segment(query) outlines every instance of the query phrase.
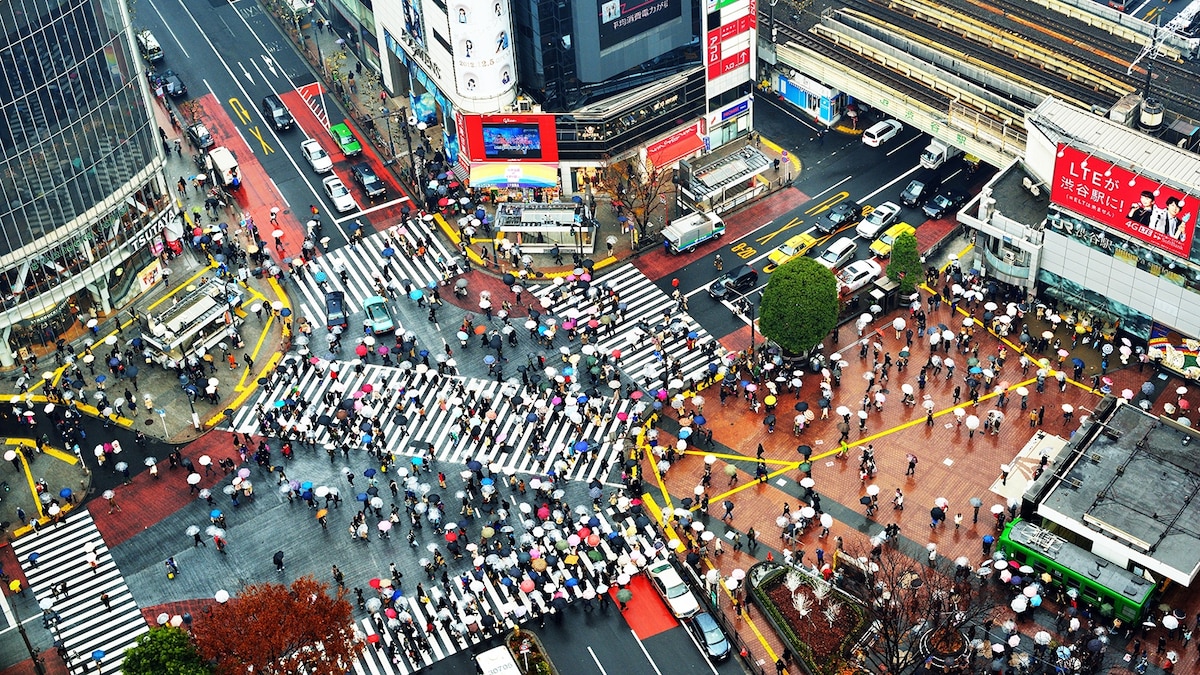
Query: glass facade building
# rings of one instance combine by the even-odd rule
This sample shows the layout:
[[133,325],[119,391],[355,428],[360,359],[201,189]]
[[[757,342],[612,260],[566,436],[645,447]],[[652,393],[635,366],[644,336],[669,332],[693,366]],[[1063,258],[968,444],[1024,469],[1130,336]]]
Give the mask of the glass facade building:
[[123,0],[10,0],[0,4],[0,291],[0,366],[11,366],[22,358],[22,351],[52,345],[75,322],[113,312],[140,292],[137,272],[157,262],[163,227],[178,216],[163,174],[164,162],[152,100],[134,41],[129,11]]

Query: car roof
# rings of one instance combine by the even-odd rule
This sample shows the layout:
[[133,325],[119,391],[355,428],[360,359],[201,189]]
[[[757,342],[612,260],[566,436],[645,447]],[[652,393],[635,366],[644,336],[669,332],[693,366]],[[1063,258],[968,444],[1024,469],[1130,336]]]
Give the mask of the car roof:
[[386,304],[386,300],[382,297],[377,295],[374,295],[369,297],[364,300],[364,306],[376,304]]
[[905,222],[900,222],[892,225],[885,231],[885,234],[897,235],[898,234],[905,231],[911,230],[915,231],[915,228],[911,225]]
[[331,131],[343,131],[349,132],[349,127],[345,122],[341,122],[330,126]]
[[840,237],[831,244],[828,251],[835,251],[852,247],[856,245],[852,239],[848,237]]
[[706,630],[713,627],[718,627],[714,618],[707,612],[700,612],[692,617],[692,621],[698,624],[708,623],[708,626],[701,626]]
[[335,175],[326,177],[322,180],[323,184],[331,184],[335,182],[339,184],[343,184],[339,177]]
[[326,299],[328,300],[332,299],[343,300],[344,298],[344,292],[339,290],[334,290],[326,293]]

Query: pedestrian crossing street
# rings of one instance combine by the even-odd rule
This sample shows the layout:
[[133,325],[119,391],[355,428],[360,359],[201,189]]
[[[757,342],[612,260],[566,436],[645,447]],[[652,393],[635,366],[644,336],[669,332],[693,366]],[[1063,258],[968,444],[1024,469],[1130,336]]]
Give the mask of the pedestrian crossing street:
[[[447,247],[442,237],[436,236],[427,223],[413,218],[404,225],[366,236],[358,244],[345,246],[325,253],[308,264],[303,278],[291,277],[293,285],[288,291],[295,304],[294,311],[317,326],[324,326],[326,314],[325,293],[339,289],[345,293],[348,315],[362,310],[362,301],[376,294],[375,278],[379,277],[387,285],[382,268],[389,263],[391,279],[399,283],[408,280],[415,288],[424,288],[443,279],[444,271],[439,258],[447,265],[457,259],[457,252]],[[427,249],[423,257],[407,253],[398,238],[408,242],[414,251],[419,237],[423,239]],[[324,287],[316,280],[319,272],[326,276]],[[338,271],[343,266],[348,279],[343,281]],[[383,251],[390,247],[395,253],[384,257]]]
[[[71,657],[71,665],[77,667],[86,662],[92,665],[88,672],[97,672],[93,655],[98,649],[104,652],[97,671],[102,674],[120,673],[124,651],[134,645],[140,635],[148,632],[149,628],[87,509],[79,508],[57,526],[43,526],[40,532],[17,539],[12,546],[28,580],[30,589],[40,603],[49,600],[53,603],[50,611],[57,611],[61,617],[52,633],[63,642]],[[67,596],[55,598],[53,589],[64,581],[67,585]],[[108,594],[110,608],[106,608],[100,598]],[[36,554],[37,566],[30,563],[30,554]],[[95,568],[89,560],[89,553],[95,554]]]
[[[600,326],[600,339],[590,341],[602,353],[610,354],[615,350],[621,350],[620,368],[640,386],[647,386],[647,380],[656,381],[660,387],[665,365],[656,356],[651,337],[662,324],[663,312],[674,307],[675,303],[668,294],[661,290],[634,265],[624,265],[620,270],[600,277],[593,282],[592,289],[606,285],[618,292],[620,303],[626,307],[624,319],[617,319],[616,327],[610,333],[604,326]],[[682,380],[700,381],[707,373],[710,360],[699,346],[714,339],[686,311],[672,311],[669,334],[665,344],[665,353],[680,362]],[[582,322],[600,318],[593,314],[593,304],[577,291],[575,295],[553,301],[546,309],[562,319],[576,319]],[[544,285],[534,292],[541,299],[551,298],[562,290],[557,285]],[[686,337],[695,332],[695,348],[688,350]],[[605,303],[605,312],[611,306]]]
[[[344,362],[335,362],[329,369],[338,371],[337,385],[332,385],[328,372],[315,367],[293,379],[282,378],[259,389],[254,401],[239,407],[233,418],[233,430],[260,435],[255,406],[269,411],[295,391],[311,404],[306,411],[316,417],[333,411],[320,400],[330,386],[338,386],[342,392],[339,397],[348,397],[370,383],[374,390],[364,401],[379,413],[386,446],[398,455],[416,456],[431,446],[436,460],[457,468],[474,459],[485,465],[494,464],[521,474],[545,474],[547,469],[564,460],[570,467],[559,474],[573,480],[590,481],[595,478],[605,482],[610,469],[620,464],[620,446],[617,442],[624,424],[617,414],[627,415],[636,404],[626,399],[590,403],[609,406],[609,412],[596,423],[597,417],[579,414],[580,432],[567,412],[546,415],[543,422],[528,421],[534,406],[523,402],[520,394],[505,396],[516,392],[519,386],[484,379],[440,376],[434,381],[415,372],[391,366],[364,364],[362,374]],[[479,399],[492,399],[491,407],[481,406],[479,426],[495,425],[497,443],[489,445],[472,439],[469,433],[460,433],[457,422],[460,417],[450,393],[450,381],[461,381],[468,392],[476,392]],[[531,438],[537,424],[541,425],[548,449],[532,447]],[[581,440],[600,445],[598,451],[580,454],[573,448]],[[315,438],[320,445],[331,440],[327,428],[317,425]],[[293,422],[301,432],[306,428],[302,418]],[[448,397],[445,409],[439,403],[438,396]],[[407,425],[407,433],[401,434],[400,425]],[[403,411],[396,411],[396,403],[402,403]],[[427,413],[422,417],[418,411],[423,406]]]
[[[461,574],[451,576],[452,592],[447,599],[457,611],[451,612],[449,621],[439,621],[437,605],[443,589],[437,582],[423,581],[431,602],[425,603],[415,596],[416,579],[408,583],[401,610],[409,612],[418,634],[427,635],[430,650],[420,652],[420,659],[414,662],[405,650],[398,616],[389,625],[381,613],[376,617],[385,623],[382,631],[373,617],[360,618],[355,627],[366,637],[378,634],[378,641],[368,645],[351,670],[354,675],[407,675],[458,652],[475,646],[487,639],[483,632],[472,630],[471,626],[478,626],[481,614],[490,613],[499,620],[501,633],[508,630],[508,618],[513,616],[518,624],[528,621],[532,612],[545,612],[549,607],[549,599],[541,584],[533,593],[510,592],[484,574],[478,580],[483,586],[476,591],[462,588]],[[572,603],[585,598],[594,598],[604,563],[593,561],[585,555],[579,555],[578,566],[567,565],[563,555],[543,573],[542,584],[548,579]],[[612,531],[627,532],[634,527],[637,535],[626,538],[632,549],[639,550],[649,560],[656,556],[655,540],[659,538],[652,523],[638,532],[631,516],[621,520],[611,507],[599,513],[586,513],[599,519],[600,550],[610,562],[617,560],[618,554],[606,535]],[[477,607],[471,608],[467,595],[477,600]],[[579,585],[567,586],[568,578],[576,578]],[[512,580],[514,589],[527,577]],[[388,656],[390,645],[395,645],[393,656]],[[424,628],[431,623],[434,629],[427,633]],[[543,550],[552,549],[552,545],[542,545]],[[508,564],[500,564],[499,569],[506,569]],[[607,611],[618,611],[610,605]]]

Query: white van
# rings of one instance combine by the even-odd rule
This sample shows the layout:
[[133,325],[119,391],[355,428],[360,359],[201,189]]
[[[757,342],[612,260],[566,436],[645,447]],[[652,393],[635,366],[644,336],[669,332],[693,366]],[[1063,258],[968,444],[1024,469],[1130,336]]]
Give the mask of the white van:
[[208,165],[211,177],[215,184],[226,189],[234,189],[240,186],[241,182],[237,160],[231,151],[224,146],[211,148],[208,153]]
[[160,46],[157,40],[150,30],[140,30],[136,36],[140,52],[142,56],[149,64],[162,59],[164,55]]
[[862,140],[865,145],[872,147],[878,147],[898,134],[903,128],[900,122],[893,120],[885,120],[875,124],[869,128],[863,133]]
[[481,675],[520,675],[520,671],[507,647],[502,645],[476,655],[475,659],[477,672]]

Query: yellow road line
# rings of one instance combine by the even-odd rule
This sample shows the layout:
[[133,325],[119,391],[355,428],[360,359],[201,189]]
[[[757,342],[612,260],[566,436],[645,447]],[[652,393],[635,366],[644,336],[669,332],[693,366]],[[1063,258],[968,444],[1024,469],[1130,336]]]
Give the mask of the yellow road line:
[[147,307],[147,311],[150,311],[167,300],[171,298],[200,277],[207,273],[214,268],[209,264],[202,267],[194,274],[186,280],[173,287],[171,291],[158,300],[152,303]]
[[[252,351],[252,359],[257,362],[260,351],[269,333],[274,317],[273,313],[270,313],[264,325],[259,338]],[[242,391],[245,387],[246,378],[251,374],[251,368],[246,368],[244,373],[235,387],[235,391]],[[257,384],[258,377],[254,377],[254,383]],[[265,369],[258,372],[260,373],[265,372]]]
[[44,450],[44,453],[64,462],[74,465],[78,463],[78,458],[72,453],[62,451],[52,447],[49,447]]
[[39,517],[45,515],[40,497],[36,489],[35,480],[33,476],[28,462],[23,453],[17,453],[27,482],[27,486],[31,491],[35,507],[39,515]]
[[[232,401],[223,409],[205,422],[205,426],[208,427],[218,424],[224,417],[224,409],[230,409],[235,410],[242,405],[257,388],[256,382],[255,385],[247,387]],[[271,357],[267,365],[267,370],[275,368],[278,363],[282,358],[282,354],[277,351]]]

